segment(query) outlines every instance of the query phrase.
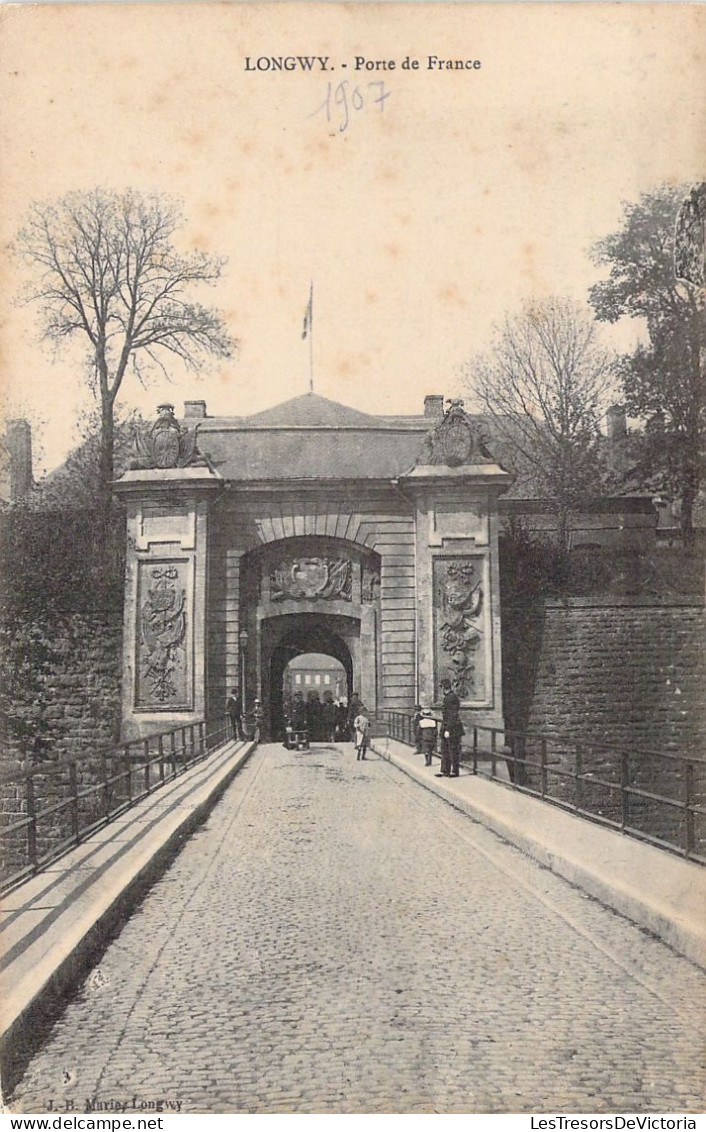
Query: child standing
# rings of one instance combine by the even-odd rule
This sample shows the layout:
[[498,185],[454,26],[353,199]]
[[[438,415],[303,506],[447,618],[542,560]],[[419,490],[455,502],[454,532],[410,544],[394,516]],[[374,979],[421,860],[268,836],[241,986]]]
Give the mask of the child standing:
[[361,706],[353,722],[355,733],[355,743],[357,755],[357,760],[365,760],[369,741],[369,735],[371,724],[364,707]]
[[437,744],[438,728],[437,722],[434,718],[430,709],[422,709],[419,724],[422,750],[424,754],[426,766],[432,766],[432,756],[436,749]]

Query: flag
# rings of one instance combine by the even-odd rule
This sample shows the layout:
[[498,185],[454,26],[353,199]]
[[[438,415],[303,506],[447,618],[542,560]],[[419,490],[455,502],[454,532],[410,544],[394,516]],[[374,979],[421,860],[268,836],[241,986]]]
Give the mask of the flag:
[[312,333],[313,313],[313,282],[310,288],[310,294],[303,321],[302,338],[304,340]]

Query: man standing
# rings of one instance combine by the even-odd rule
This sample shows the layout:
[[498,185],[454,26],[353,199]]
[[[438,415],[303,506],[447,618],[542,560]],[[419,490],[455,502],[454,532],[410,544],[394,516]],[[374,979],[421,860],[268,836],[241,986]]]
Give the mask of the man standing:
[[347,720],[349,732],[349,736],[353,738],[354,724],[355,719],[363,707],[363,704],[357,691],[353,691],[351,698],[348,705]]
[[461,739],[464,731],[460,716],[460,698],[453,690],[450,681],[446,680],[440,685],[443,694],[442,713],[442,748],[441,769],[440,776],[459,776],[459,769]]
[[226,713],[230,721],[232,738],[237,739],[244,739],[242,724],[242,700],[238,688],[233,688],[231,693],[226,702]]

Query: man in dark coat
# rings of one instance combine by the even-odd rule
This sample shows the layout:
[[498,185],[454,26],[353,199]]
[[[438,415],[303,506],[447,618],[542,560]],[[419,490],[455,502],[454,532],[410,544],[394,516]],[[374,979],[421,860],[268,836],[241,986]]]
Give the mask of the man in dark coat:
[[233,688],[231,693],[226,702],[226,713],[230,721],[232,738],[237,739],[244,739],[242,723],[242,699],[238,688]]
[[450,681],[442,681],[441,689],[443,694],[441,731],[442,735],[442,751],[440,776],[459,776],[459,770],[461,739],[464,731],[460,716],[460,697],[453,691]]
[[310,741],[317,742],[321,740],[321,706],[318,693],[313,691],[308,694],[306,704],[306,714],[307,726]]
[[321,722],[324,741],[331,743],[335,741],[335,706],[331,692],[325,692],[324,699],[321,710]]
[[306,707],[301,692],[297,692],[294,697],[292,708],[291,722],[292,726],[295,731],[305,731],[307,727]]
[[363,703],[357,691],[353,691],[347,710],[348,738],[354,738],[354,721],[363,706]]

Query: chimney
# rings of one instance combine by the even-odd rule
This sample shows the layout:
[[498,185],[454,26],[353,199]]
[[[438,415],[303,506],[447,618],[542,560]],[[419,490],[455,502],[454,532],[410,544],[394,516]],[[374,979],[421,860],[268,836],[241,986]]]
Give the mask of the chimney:
[[7,421],[5,444],[10,456],[10,499],[14,501],[22,498],[29,493],[33,485],[31,427],[28,421],[24,419],[15,419]]
[[184,417],[191,419],[204,419],[207,415],[205,400],[189,400],[184,402]]
[[618,405],[611,405],[606,412],[606,425],[608,438],[615,441],[624,439],[627,435],[627,428],[625,407]]
[[444,396],[433,394],[425,396],[424,405],[424,416],[429,419],[440,420],[444,414],[443,408]]

